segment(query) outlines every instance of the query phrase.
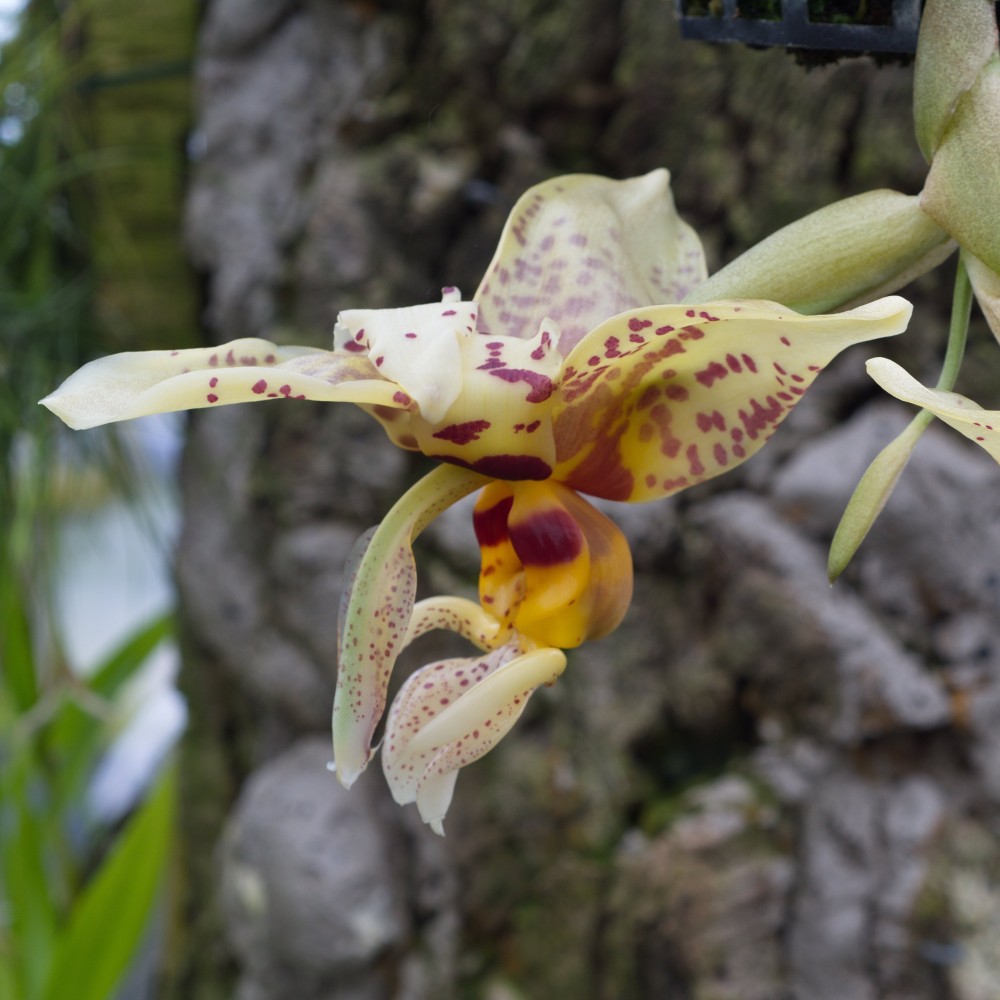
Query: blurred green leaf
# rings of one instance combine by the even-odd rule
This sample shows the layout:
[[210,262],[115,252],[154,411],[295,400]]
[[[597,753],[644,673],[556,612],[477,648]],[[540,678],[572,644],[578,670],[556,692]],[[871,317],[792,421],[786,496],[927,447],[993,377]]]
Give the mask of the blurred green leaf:
[[39,995],[51,958],[57,931],[57,919],[52,904],[51,877],[46,868],[44,847],[48,839],[43,823],[38,820],[30,802],[34,772],[32,754],[21,754],[16,764],[5,769],[2,791],[6,815],[4,824],[13,827],[13,832],[3,831],[3,889],[11,935],[13,960],[8,976],[19,989],[18,1000],[29,1000]]
[[3,624],[0,634],[0,681],[16,713],[23,713],[34,705],[38,697],[38,689],[30,625],[16,576],[11,566],[0,581],[0,620]]
[[21,1000],[22,993],[17,986],[10,960],[10,956],[3,950],[3,939],[0,937],[0,1000]]
[[165,614],[154,619],[142,626],[116,650],[107,659],[92,675],[89,685],[96,693],[106,697],[112,696],[118,689],[123,681],[129,678],[154,650],[158,644],[173,633],[174,623],[172,614]]
[[176,783],[172,768],[162,777],[146,802],[131,818],[106,860],[79,897],[58,944],[42,1000],[108,1000],[128,970],[148,930],[168,860],[174,823]]
[[[48,743],[61,765],[53,778],[55,788],[54,797],[64,808],[80,799],[91,776],[96,760],[116,734],[108,731],[106,720],[96,718],[91,708],[74,701],[67,701],[53,719],[49,728]],[[173,634],[173,618],[166,614],[154,618],[135,632],[101,664],[87,681],[87,689],[109,704],[125,682],[132,678],[160,643]]]

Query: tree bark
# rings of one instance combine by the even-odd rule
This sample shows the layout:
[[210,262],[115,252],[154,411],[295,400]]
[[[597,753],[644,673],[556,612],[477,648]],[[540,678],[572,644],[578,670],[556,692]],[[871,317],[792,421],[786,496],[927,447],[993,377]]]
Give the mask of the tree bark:
[[[611,509],[633,544],[637,571],[635,604],[616,635],[573,652],[564,678],[537,697],[511,737],[461,776],[443,842],[390,802],[376,767],[348,794],[325,772],[337,602],[349,546],[423,468],[423,460],[396,451],[359,411],[292,402],[198,414],[192,419],[184,473],[185,527],[178,560],[193,726],[187,742],[187,935],[172,994],[190,1000],[571,997],[713,1000],[986,1000],[997,973],[999,739],[1000,477],[988,459],[932,429],[857,562],[833,591],[825,584],[825,546],[862,468],[905,418],[864,379],[861,350],[834,364],[763,453],[735,473],[665,503]],[[924,173],[909,122],[910,71],[858,62],[806,72],[783,54],[680,42],[669,5],[655,0],[417,0],[392,7],[331,0],[212,0],[200,32],[198,163],[188,201],[188,244],[207,281],[206,317],[214,340],[256,335],[326,345],[338,310],[431,301],[443,284],[475,289],[511,203],[528,184],[562,171],[626,176],[669,165],[680,210],[701,232],[715,265],[779,226],[835,198],[879,186],[916,191]],[[417,557],[426,593],[473,591],[477,559],[464,506],[429,529]],[[942,323],[934,279],[917,291],[926,327]],[[410,666],[442,655],[435,637],[406,659]]]

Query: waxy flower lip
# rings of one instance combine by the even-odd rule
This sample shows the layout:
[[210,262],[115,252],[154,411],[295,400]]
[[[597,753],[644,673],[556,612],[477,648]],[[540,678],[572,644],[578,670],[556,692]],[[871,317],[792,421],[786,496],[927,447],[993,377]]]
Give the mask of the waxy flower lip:
[[[119,355],[90,363],[42,402],[76,428],[158,412],[282,398],[355,402],[378,420],[394,443],[443,462],[403,496],[352,554],[340,612],[338,682],[332,718],[337,777],[349,787],[370,762],[396,659],[409,642],[433,628],[452,630],[478,648],[477,656],[431,663],[412,674],[390,709],[382,742],[384,771],[397,802],[415,802],[424,820],[440,833],[459,769],[484,755],[513,726],[535,689],[556,680],[567,662],[563,650],[614,630],[628,607],[632,586],[631,556],[621,531],[579,494],[636,502],[664,497],[735,467],[761,447],[830,359],[851,344],[903,331],[912,307],[894,296],[834,315],[805,316],[772,302],[732,301],[677,305],[706,275],[701,243],[675,211],[666,170],[621,183],[587,175],[556,178],[530,190],[516,203],[486,275],[472,301],[445,287],[441,302],[387,310],[353,309],[339,314],[332,351],[280,346],[255,338],[201,350]],[[476,526],[482,559],[478,603],[461,596],[418,601],[414,539],[445,508],[478,489]]]

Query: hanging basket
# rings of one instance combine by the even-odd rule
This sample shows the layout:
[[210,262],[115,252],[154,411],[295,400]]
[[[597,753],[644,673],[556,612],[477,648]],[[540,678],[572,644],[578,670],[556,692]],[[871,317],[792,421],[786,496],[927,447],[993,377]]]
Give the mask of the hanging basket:
[[916,47],[921,5],[920,0],[675,0],[682,36],[687,39],[851,53],[913,53]]

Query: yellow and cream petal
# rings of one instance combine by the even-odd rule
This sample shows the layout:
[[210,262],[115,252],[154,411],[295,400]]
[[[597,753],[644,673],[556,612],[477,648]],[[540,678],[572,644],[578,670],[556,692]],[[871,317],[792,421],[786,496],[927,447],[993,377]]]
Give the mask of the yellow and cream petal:
[[498,479],[547,479],[551,474],[555,459],[550,412],[562,361],[556,345],[560,334],[553,323],[545,319],[532,339],[476,335],[464,339],[461,346],[461,392],[437,422],[426,419],[423,411],[408,415],[404,423],[422,452],[428,456],[457,464]]
[[676,214],[667,171],[662,169],[638,178],[618,182],[589,174],[558,177],[531,188],[517,202],[507,222],[496,253],[474,298],[480,303],[479,329],[492,336],[533,337],[544,317],[550,317],[561,329],[561,350],[565,355],[595,325],[622,311],[660,302],[678,302],[706,276],[704,254],[696,233]]
[[522,713],[532,693],[541,685],[553,683],[565,669],[566,659],[560,650],[543,647],[520,655],[517,644],[511,643],[483,656],[440,661],[417,670],[402,687],[389,712],[383,749],[383,769],[395,800],[400,804],[416,802],[422,819],[438,833],[443,834],[442,823],[451,801],[458,770],[484,756],[509,732]]
[[819,372],[838,352],[853,344],[899,333],[905,328],[913,308],[900,297],[888,297],[844,313],[806,317],[774,303],[749,301],[647,308],[614,318],[591,332],[566,360],[553,413],[557,460],[553,477],[582,492],[614,500],[641,501],[666,496],[729,470],[756,452],[791,411]]
[[93,361],[70,376],[57,390],[40,402],[76,430],[150,414],[272,399],[287,398],[377,404],[394,409],[413,405],[395,384],[385,380],[365,358],[302,347],[280,347],[265,340],[246,338],[212,348],[122,353]]
[[494,616],[483,609],[481,605],[469,599],[455,596],[438,596],[420,601],[414,606],[408,627],[402,643],[403,648],[430,631],[440,629],[450,631],[472,643],[482,650],[493,649],[497,644],[496,639],[500,631],[500,624]]
[[970,399],[957,393],[926,387],[893,361],[883,358],[874,358],[867,362],[868,373],[885,391],[904,401],[928,410],[944,422],[987,451],[996,461],[1000,462],[1000,411],[986,410]]
[[421,480],[396,503],[378,527],[361,538],[349,562],[340,612],[338,644],[338,674],[332,721],[335,770],[343,786],[350,787],[366,767],[372,752],[371,739],[384,711],[391,672],[405,641],[415,603],[416,571],[412,547],[414,539],[442,511],[486,483],[482,476],[447,464],[436,468]]

